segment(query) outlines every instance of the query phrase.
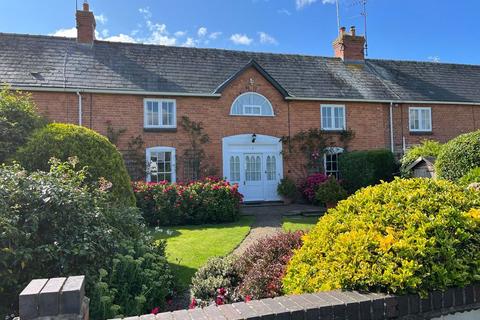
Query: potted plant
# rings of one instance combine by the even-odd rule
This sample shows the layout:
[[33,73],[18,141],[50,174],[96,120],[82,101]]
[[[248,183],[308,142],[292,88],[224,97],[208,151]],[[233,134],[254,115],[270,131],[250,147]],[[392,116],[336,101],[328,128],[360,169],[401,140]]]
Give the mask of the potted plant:
[[345,189],[341,186],[338,180],[335,177],[331,176],[324,183],[319,185],[317,190],[315,194],[315,199],[320,203],[324,203],[327,209],[335,207],[338,201],[345,199],[347,197],[347,193]]
[[297,188],[294,182],[290,178],[286,177],[282,179],[278,185],[277,190],[278,194],[282,197],[284,204],[291,204],[295,198],[297,192]]

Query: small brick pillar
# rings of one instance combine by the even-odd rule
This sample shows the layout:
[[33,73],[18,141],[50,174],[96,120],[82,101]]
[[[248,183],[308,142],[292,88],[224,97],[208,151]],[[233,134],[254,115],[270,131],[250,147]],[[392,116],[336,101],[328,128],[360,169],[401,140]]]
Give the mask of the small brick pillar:
[[20,320],[27,320],[36,319],[42,317],[48,317],[49,319],[76,320],[89,320],[89,300],[85,295],[85,276],[80,276],[71,276],[67,278],[35,279],[30,282],[19,295],[19,308]]
[[96,24],[94,14],[89,9],[89,5],[86,1],[83,4],[82,10],[77,10],[76,14],[77,30],[77,42],[80,43],[93,45],[95,38],[95,32]]

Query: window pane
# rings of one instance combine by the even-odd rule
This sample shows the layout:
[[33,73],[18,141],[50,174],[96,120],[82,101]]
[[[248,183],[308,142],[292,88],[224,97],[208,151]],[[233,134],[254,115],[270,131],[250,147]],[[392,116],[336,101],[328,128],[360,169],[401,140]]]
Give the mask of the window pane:
[[256,93],[246,93],[239,96],[234,102],[231,109],[231,114],[236,115],[248,115],[269,116],[273,115],[273,110],[271,105],[269,101],[264,97]]
[[156,167],[155,172],[151,171],[151,181],[161,181],[166,180],[171,181],[172,173],[173,172],[172,165],[172,153],[167,151],[163,152],[152,152],[150,155],[150,161],[157,164],[150,167]]

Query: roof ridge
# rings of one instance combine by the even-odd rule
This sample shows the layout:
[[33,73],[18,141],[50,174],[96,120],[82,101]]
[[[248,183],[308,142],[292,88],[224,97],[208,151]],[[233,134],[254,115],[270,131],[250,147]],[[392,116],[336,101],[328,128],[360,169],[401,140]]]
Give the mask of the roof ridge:
[[440,65],[444,65],[463,66],[476,67],[480,67],[480,64],[459,63],[451,62],[442,62],[424,61],[418,60],[398,59],[400,60],[388,59],[376,58],[374,59],[366,59],[367,61],[376,62],[374,61],[385,62],[397,62],[404,63],[402,62],[409,63],[423,64]]

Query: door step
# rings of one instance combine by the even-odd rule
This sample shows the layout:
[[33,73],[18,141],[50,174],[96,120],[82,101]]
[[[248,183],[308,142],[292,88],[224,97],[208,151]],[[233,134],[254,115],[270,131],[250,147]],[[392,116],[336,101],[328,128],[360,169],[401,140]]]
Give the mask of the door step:
[[265,207],[278,206],[282,206],[285,204],[281,201],[245,201],[247,202],[243,202],[242,207]]

